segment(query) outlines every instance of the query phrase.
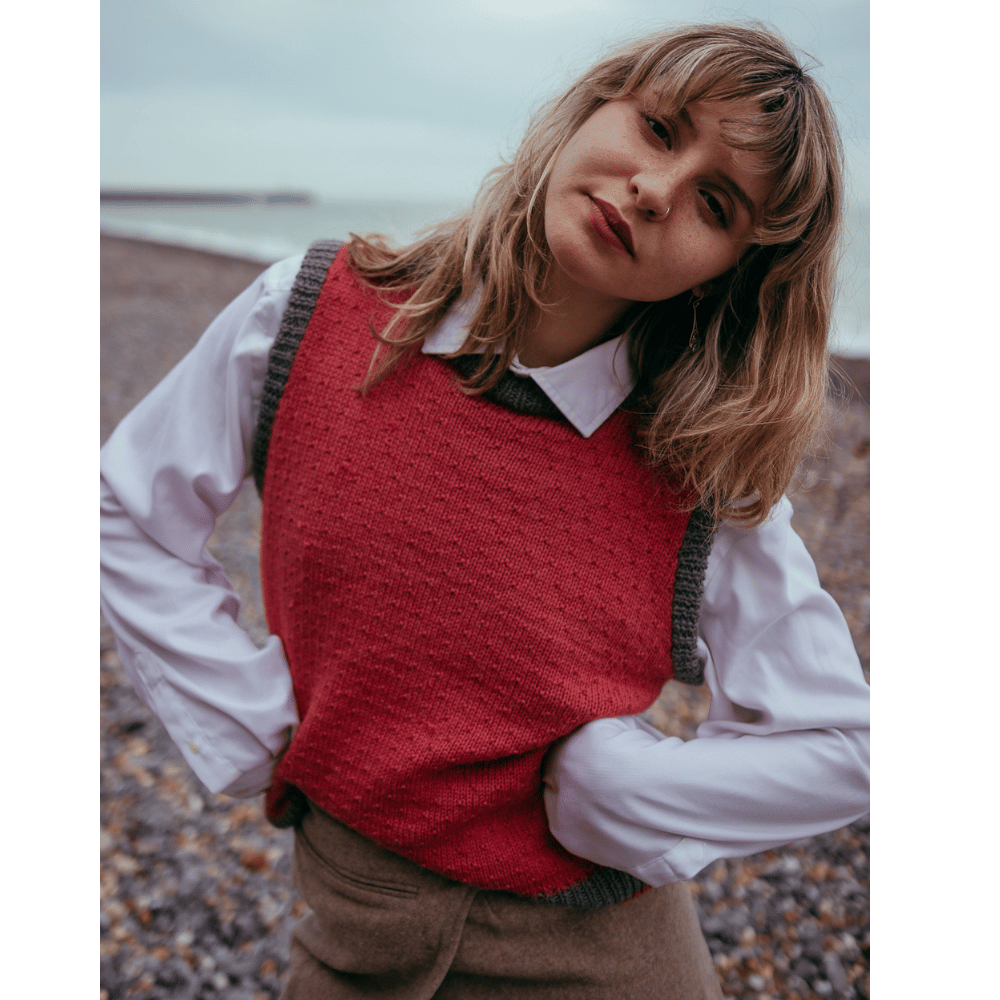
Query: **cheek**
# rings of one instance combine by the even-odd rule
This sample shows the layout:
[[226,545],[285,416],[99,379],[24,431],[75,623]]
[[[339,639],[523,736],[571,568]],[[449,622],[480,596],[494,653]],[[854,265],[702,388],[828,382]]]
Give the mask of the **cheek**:
[[706,247],[696,239],[680,240],[672,246],[666,249],[656,262],[645,271],[638,283],[639,287],[632,290],[634,299],[645,301],[660,301],[680,295],[725,273],[735,261],[720,252],[706,252]]
[[678,261],[684,274],[689,279],[691,286],[716,278],[728,270],[736,263],[738,256],[729,240],[721,238],[716,234],[706,232],[699,221],[687,239],[678,243]]
[[550,251],[557,256],[570,250],[580,237],[580,203],[582,199],[576,195],[571,185],[554,174],[546,195],[543,212],[544,233]]
[[546,188],[543,205],[543,216],[545,233],[547,240],[559,217],[558,203],[563,199],[565,183],[562,166],[564,156],[560,155],[552,166]]
[[575,277],[586,261],[585,249],[582,245],[581,233],[568,222],[565,213],[557,210],[559,206],[554,206],[551,210],[547,204],[545,216],[545,238],[555,264],[562,270]]

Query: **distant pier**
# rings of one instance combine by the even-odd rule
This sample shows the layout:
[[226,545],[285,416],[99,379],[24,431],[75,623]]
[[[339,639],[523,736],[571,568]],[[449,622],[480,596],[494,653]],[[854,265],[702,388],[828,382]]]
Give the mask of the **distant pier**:
[[311,206],[314,202],[311,194],[303,192],[266,192],[180,191],[125,189],[102,189],[100,193],[101,205],[192,205],[215,206]]

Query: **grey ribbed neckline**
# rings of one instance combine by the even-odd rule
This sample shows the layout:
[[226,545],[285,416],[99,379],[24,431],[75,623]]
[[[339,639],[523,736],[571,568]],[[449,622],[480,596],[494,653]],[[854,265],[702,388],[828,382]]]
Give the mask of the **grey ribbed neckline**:
[[[501,378],[498,383],[484,394],[489,399],[501,406],[516,412],[554,419],[563,419],[562,413],[536,382],[530,377],[516,375],[508,370]],[[458,357],[444,359],[466,379],[476,370],[481,360],[481,355],[463,355]]]

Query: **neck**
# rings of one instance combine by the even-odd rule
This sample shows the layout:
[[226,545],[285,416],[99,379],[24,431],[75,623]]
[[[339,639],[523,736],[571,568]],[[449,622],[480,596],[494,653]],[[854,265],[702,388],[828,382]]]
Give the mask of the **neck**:
[[630,304],[627,300],[606,298],[554,277],[548,284],[544,297],[553,304],[539,313],[535,328],[525,346],[518,352],[518,361],[527,367],[555,366],[568,361],[610,338],[615,324],[622,316]]

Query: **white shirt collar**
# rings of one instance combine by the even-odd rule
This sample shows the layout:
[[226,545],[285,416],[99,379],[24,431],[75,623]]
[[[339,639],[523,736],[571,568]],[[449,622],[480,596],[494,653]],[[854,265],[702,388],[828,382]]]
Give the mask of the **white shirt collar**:
[[[583,437],[590,437],[596,430],[620,405],[632,390],[635,383],[623,337],[619,336],[557,366],[526,368],[515,358],[510,370],[516,375],[532,378]],[[469,325],[477,307],[481,291],[477,290],[473,295],[452,307],[436,330],[426,337],[422,347],[422,353],[433,355],[449,354],[459,349],[466,338]]]

